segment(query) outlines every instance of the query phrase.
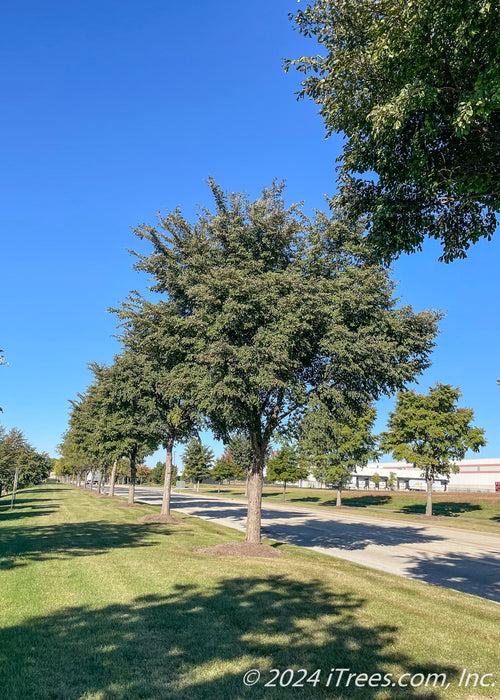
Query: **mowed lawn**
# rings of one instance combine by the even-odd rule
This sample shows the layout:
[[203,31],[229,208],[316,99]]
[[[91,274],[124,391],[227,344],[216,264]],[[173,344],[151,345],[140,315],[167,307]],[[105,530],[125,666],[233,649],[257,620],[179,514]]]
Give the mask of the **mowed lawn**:
[[[500,533],[500,493],[436,492],[433,495],[433,513],[437,524]],[[342,494],[342,503],[347,512],[360,512],[372,516],[393,517],[397,519],[418,520],[425,515],[426,494],[418,492],[405,492],[378,490],[344,490]],[[324,507],[336,510],[336,491],[325,489],[291,488],[286,491],[286,502],[293,505],[312,507]],[[219,489],[215,485],[201,484],[201,493],[236,498],[245,498],[243,485],[223,486]],[[283,503],[282,490],[281,486],[264,486],[263,501]],[[189,489],[193,494],[195,489]]]
[[[276,559],[218,557],[196,554],[193,547],[243,539],[240,533],[185,515],[177,526],[138,523],[139,516],[156,511],[153,507],[124,508],[89,493],[66,486],[47,484],[20,493],[15,511],[10,513],[7,498],[0,499],[0,697],[8,699],[109,700],[158,699],[319,698],[500,697],[500,676],[498,667],[500,605],[479,598],[401,578],[289,546],[276,546],[290,554]],[[395,681],[405,673],[446,673],[449,687],[325,687],[331,668],[347,668],[351,673],[392,674]],[[317,685],[305,682],[303,687],[264,687],[274,669],[322,669]],[[457,687],[463,670],[481,675],[493,672],[497,687]],[[251,688],[243,685],[243,674],[250,669],[261,669],[263,679]]]

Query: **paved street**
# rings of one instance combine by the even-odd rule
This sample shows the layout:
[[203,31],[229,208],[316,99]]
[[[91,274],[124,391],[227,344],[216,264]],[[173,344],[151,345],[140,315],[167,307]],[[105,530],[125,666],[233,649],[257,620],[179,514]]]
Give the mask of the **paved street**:
[[[316,551],[384,571],[473,594],[500,602],[500,536],[490,534],[394,520],[384,520],[369,516],[351,515],[344,511],[332,514],[293,506],[264,503],[262,510],[263,535],[279,541],[310,548]],[[172,498],[172,509],[244,531],[246,519],[246,503],[224,498],[173,493]],[[137,487],[136,499],[154,505],[161,504],[161,488]],[[118,486],[115,491],[120,495],[127,494],[127,487]]]

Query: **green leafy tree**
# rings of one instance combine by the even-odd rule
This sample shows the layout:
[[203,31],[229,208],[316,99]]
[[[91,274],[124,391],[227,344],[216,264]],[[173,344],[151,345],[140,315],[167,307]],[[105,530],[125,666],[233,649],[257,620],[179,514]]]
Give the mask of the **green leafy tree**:
[[237,434],[230,438],[228,445],[228,449],[229,455],[235,466],[237,477],[245,477],[251,469],[253,464],[253,451],[251,442],[248,436],[241,434]]
[[323,54],[285,62],[306,74],[300,95],[309,97],[318,104],[328,133],[341,132],[347,136],[341,161],[341,201],[355,217],[368,215],[369,238],[386,261],[403,251],[410,252],[419,249],[425,235],[442,241],[444,261],[465,256],[468,247],[482,237],[490,238],[496,229],[496,215],[500,210],[500,63],[498,57],[498,5],[487,0],[460,0],[404,2],[397,0],[315,0],[293,18],[299,33],[317,39]]
[[[156,484],[164,484],[165,474],[165,462],[158,461],[154,467],[151,472],[151,481]],[[172,465],[171,484],[172,488],[176,484],[178,477],[178,470],[176,465]]]
[[228,444],[228,452],[235,466],[235,478],[240,479],[245,479],[245,495],[248,495],[248,480],[253,464],[254,455],[251,440],[247,435],[241,434],[236,434],[231,437]]
[[137,468],[137,478],[139,479],[139,483],[142,484],[150,480],[152,470],[145,465],[142,465]]
[[133,353],[141,367],[148,391],[157,413],[157,418],[162,427],[162,438],[161,443],[166,450],[161,515],[170,516],[171,489],[173,482],[173,451],[176,443],[185,443],[198,433],[199,413],[196,405],[189,401],[189,393],[184,382],[179,381],[178,372],[185,362],[186,354],[179,335],[180,327],[171,322],[166,333],[163,323],[164,309],[153,304],[133,293],[119,309],[114,309],[121,319],[124,330],[122,339],[126,347]]
[[337,489],[337,506],[342,507],[341,492],[350,482],[357,467],[365,466],[369,461],[377,457],[376,440],[372,433],[377,411],[372,407],[363,407],[358,414],[351,411],[333,412],[323,402],[313,401],[308,407],[299,429],[299,442],[302,453],[302,461],[311,463],[313,475],[319,480]]
[[388,431],[382,434],[382,445],[385,450],[391,452],[397,460],[403,460],[420,469],[427,485],[426,516],[432,516],[432,487],[436,476],[448,476],[452,473],[457,473],[459,468],[456,462],[463,459],[467,450],[477,451],[486,444],[484,437],[484,430],[470,425],[474,417],[473,410],[468,408],[458,408],[457,404],[461,394],[460,390],[449,385],[437,383],[435,387],[430,387],[429,394],[417,394],[414,390],[398,393],[395,410],[390,415],[388,422]]
[[199,439],[193,438],[188,444],[183,454],[184,472],[184,477],[189,478],[194,480],[196,484],[196,490],[199,490],[200,483],[211,476],[211,469],[214,457],[213,452],[208,446],[203,445]]
[[387,271],[376,265],[369,250],[363,244],[361,227],[349,225],[338,210],[330,216],[317,211],[314,221],[307,220],[297,204],[287,209],[282,196],[283,186],[275,183],[253,203],[243,194],[227,195],[210,179],[216,211],[203,210],[194,225],[188,222],[177,209],[160,219],[158,229],[144,225],[135,232],[154,246],[151,255],[139,255],[136,267],[155,280],[151,290],[162,296],[156,305],[137,299],[135,310],[124,309],[135,329],[141,329],[141,319],[155,319],[151,342],[161,347],[164,338],[176,337],[182,359],[172,372],[177,386],[200,411],[217,438],[227,441],[235,431],[249,436],[254,454],[248,489],[247,542],[260,543],[261,503],[265,454],[273,435],[289,431],[314,392],[330,403],[370,401],[403,386],[427,367],[439,315],[432,312],[414,313],[410,307],[397,308]]
[[229,480],[235,476],[235,466],[230,459],[224,458],[224,456],[217,460],[214,465],[212,469],[211,475],[213,479],[217,482],[218,486],[218,492],[220,492],[220,483],[225,480]]
[[[91,366],[99,386],[98,405],[112,428],[114,450],[122,456],[126,456],[129,461],[130,470],[128,480],[129,488],[128,499],[129,505],[134,502],[135,487],[137,472],[137,463],[157,448],[162,438],[162,427],[158,414],[149,376],[144,370],[143,359],[131,351],[127,351],[115,357],[114,363],[109,367],[94,364]],[[90,435],[88,442],[92,447],[95,439],[92,435],[92,427],[88,427]]]
[[155,466],[152,470],[151,475],[151,479],[153,483],[158,484],[162,484],[164,480],[165,470],[165,463],[161,461],[157,461]]
[[116,461],[116,478],[123,484],[128,483],[130,479],[130,460],[126,458],[121,458]]
[[26,488],[39,483],[49,476],[54,461],[46,453],[38,453],[29,443],[22,432],[16,428],[6,431],[4,427],[0,425],[0,497],[4,491],[11,491],[16,488]]
[[379,472],[376,472],[372,475],[371,480],[375,485],[378,490],[380,485],[381,480],[381,476],[377,473]]
[[387,481],[387,488],[391,490],[395,489],[397,485],[397,477],[396,473],[391,471],[389,477]]
[[290,445],[283,445],[276,453],[273,458],[269,459],[267,463],[267,471],[266,475],[268,480],[275,481],[281,481],[283,484],[283,500],[286,500],[286,487],[287,483],[294,482],[307,478],[308,473],[307,469],[299,465],[299,459],[296,450]]
[[57,461],[56,468],[56,475],[63,477],[75,476],[76,486],[80,486],[82,479],[82,475],[88,470],[88,461],[80,446],[75,440],[74,433],[69,429],[63,434],[61,442],[56,449],[61,456]]

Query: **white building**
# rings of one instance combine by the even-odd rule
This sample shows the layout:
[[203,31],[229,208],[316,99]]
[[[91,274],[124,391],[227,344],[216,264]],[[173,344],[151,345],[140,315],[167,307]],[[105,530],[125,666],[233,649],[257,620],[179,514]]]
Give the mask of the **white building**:
[[[458,463],[459,472],[448,477],[436,478],[434,485],[434,490],[460,491],[478,491],[489,492],[500,491],[500,458],[487,458],[485,459],[465,459]],[[360,467],[353,473],[350,488],[373,489],[377,488],[375,483],[371,482],[371,478],[376,472],[381,478],[379,488],[385,488],[392,471],[396,475],[397,490],[425,490],[426,486],[421,471],[404,462],[382,462],[378,463],[370,463],[365,467]],[[311,475],[307,479],[298,483],[301,487],[319,487],[323,486]]]

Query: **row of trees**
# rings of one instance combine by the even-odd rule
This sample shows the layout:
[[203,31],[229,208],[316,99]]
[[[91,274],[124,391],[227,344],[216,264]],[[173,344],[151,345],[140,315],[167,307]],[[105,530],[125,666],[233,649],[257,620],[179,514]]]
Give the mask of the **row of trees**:
[[49,476],[54,461],[46,454],[37,452],[29,443],[22,432],[16,428],[6,431],[4,427],[0,425],[0,498],[3,493],[10,492],[18,488],[25,488],[40,483]]
[[414,312],[410,306],[398,306],[388,271],[377,262],[363,235],[363,222],[354,223],[339,208],[307,218],[300,205],[285,206],[282,184],[274,183],[254,202],[244,194],[226,194],[210,179],[215,210],[202,210],[193,224],[178,209],[159,218],[157,226],[142,225],[135,233],[152,247],[150,254],[137,254],[136,268],[153,280],[148,299],[134,292],[116,311],[121,321],[124,350],[110,367],[91,365],[94,381],[72,406],[69,429],[61,447],[63,457],[110,470],[118,457],[130,459],[129,502],[133,502],[136,462],[162,444],[167,452],[162,513],[169,513],[173,444],[190,440],[203,426],[227,444],[238,433],[249,438],[253,461],[248,473],[247,542],[260,543],[261,502],[265,458],[272,440],[295,440],[305,415],[329,418],[340,425],[363,418],[374,400],[402,389],[427,367],[441,313],[433,311]]
[[[306,479],[311,472],[317,480],[337,490],[337,506],[341,506],[341,492],[350,481],[357,468],[365,466],[369,461],[378,460],[381,454],[391,452],[396,459],[405,461],[420,469],[427,486],[426,515],[432,515],[432,490],[435,479],[458,472],[457,462],[463,459],[467,450],[476,451],[485,444],[484,431],[472,425],[473,409],[457,407],[460,394],[459,388],[437,383],[426,395],[417,393],[413,390],[398,393],[395,410],[390,413],[387,430],[379,436],[372,435],[376,416],[375,409],[371,406],[358,416],[352,414],[340,419],[332,415],[324,404],[316,402],[308,406],[296,432],[298,437],[294,443],[286,443],[266,460],[266,481],[278,481],[283,483],[283,499],[285,499],[287,484]],[[210,450],[193,440],[184,454],[185,474],[198,482],[211,476],[217,481],[243,476],[242,470],[236,469],[229,449],[210,471]],[[388,487],[394,487],[397,481],[392,471]],[[372,477],[377,486],[382,479],[377,473]]]

